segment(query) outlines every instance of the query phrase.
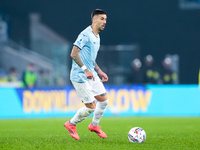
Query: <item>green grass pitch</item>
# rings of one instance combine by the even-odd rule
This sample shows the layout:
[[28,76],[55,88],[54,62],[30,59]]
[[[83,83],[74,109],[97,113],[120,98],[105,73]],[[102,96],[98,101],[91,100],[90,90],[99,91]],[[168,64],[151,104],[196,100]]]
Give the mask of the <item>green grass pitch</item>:
[[[69,118],[39,119],[32,119],[0,120],[0,149],[11,150],[38,150],[36,149],[45,150],[77,150],[94,150],[92,149],[99,150],[99,149],[106,150],[127,150],[131,149],[138,150],[200,150],[200,117],[191,117],[193,118],[185,117],[178,118],[174,117],[103,117],[99,125],[102,126],[102,130],[109,136],[105,139],[99,138],[94,132],[90,132],[87,128],[92,119],[91,116],[85,120],[77,125],[77,130],[80,137],[79,141],[72,139],[67,130],[63,126],[65,122],[69,120]],[[142,127],[146,131],[147,137],[146,141],[141,144],[130,143],[127,137],[128,133],[131,128],[137,126]]]

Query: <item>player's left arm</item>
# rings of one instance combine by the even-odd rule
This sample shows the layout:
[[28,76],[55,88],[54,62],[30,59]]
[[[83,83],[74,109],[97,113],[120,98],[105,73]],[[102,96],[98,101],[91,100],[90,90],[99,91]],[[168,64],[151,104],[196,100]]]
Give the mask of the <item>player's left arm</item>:
[[102,79],[102,82],[104,82],[108,81],[108,77],[106,73],[103,72],[97,64],[95,61],[95,69],[94,67],[95,70]]

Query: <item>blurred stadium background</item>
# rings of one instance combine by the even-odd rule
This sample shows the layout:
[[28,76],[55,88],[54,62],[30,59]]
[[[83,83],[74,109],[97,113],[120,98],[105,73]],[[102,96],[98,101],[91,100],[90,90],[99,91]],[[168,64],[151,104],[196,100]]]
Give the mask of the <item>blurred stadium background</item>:
[[[131,127],[138,126],[144,128],[147,134],[147,140],[144,144],[134,145],[134,149],[199,149],[200,145],[199,141],[200,135],[199,124],[200,108],[200,34],[200,0],[103,0],[99,1],[93,0],[82,1],[78,0],[20,0],[14,1],[0,0],[0,149],[80,149],[80,147],[84,149],[133,149],[127,138],[127,134]],[[74,115],[79,107],[83,106],[70,82],[69,77],[72,62],[70,55],[73,43],[81,31],[91,24],[90,13],[97,8],[103,8],[107,13],[108,18],[105,30],[100,33],[101,39],[101,47],[98,55],[97,62],[104,72],[108,74],[109,80],[105,85],[109,99],[109,104],[100,123],[108,135],[108,139],[102,140],[87,131],[87,126],[91,120],[91,116],[77,128],[82,141],[78,142],[70,137],[63,127],[64,122]],[[26,88],[22,87],[22,79],[25,75],[24,72],[31,68],[34,63],[34,72],[37,77],[36,82],[33,87]],[[36,80],[34,75],[32,82]]]
[[139,58],[143,64],[144,56],[151,54],[154,58],[155,64],[158,68],[162,67],[161,63],[164,58],[170,55],[173,59],[172,68],[178,75],[178,79],[173,83],[188,84],[194,84],[198,83],[198,73],[200,61],[200,5],[198,0],[192,0],[144,1],[125,1],[122,6],[120,0],[112,1],[90,1],[85,2],[79,1],[64,1],[66,0],[55,1],[51,0],[47,1],[32,0],[28,1],[22,0],[10,2],[5,0],[1,0],[0,10],[1,22],[6,22],[6,27],[2,24],[1,31],[1,35],[0,66],[2,74],[9,73],[10,68],[15,67],[17,71],[18,79],[21,79],[22,71],[26,69],[27,64],[30,62],[35,63],[37,72],[39,77],[41,72],[47,72],[51,81],[51,86],[70,85],[69,78],[69,72],[71,63],[71,59],[69,56],[72,46],[79,32],[91,23],[90,14],[94,8],[101,8],[105,9],[108,15],[108,20],[106,28],[101,34],[101,41],[102,47],[99,53],[98,62],[107,73],[112,76],[107,84],[122,84],[131,82],[127,79],[131,72],[131,61],[135,58]]
[[[93,10],[97,8],[103,8],[107,13],[108,17],[106,29],[100,33],[101,39],[101,48],[97,59],[98,65],[109,75],[109,80],[106,84],[112,98],[116,97],[121,94],[112,96],[112,87],[113,85],[117,93],[121,93],[122,97],[121,108],[125,107],[126,92],[131,94],[131,88],[125,86],[134,86],[133,89],[139,88],[145,91],[149,84],[155,84],[159,87],[164,84],[168,84],[172,88],[174,87],[186,89],[185,85],[197,87],[200,62],[200,0],[173,0],[161,1],[153,0],[140,1],[132,0],[121,2],[120,0],[84,1],[71,1],[61,0],[57,1],[51,0],[46,1],[36,0],[20,0],[16,1],[0,0],[0,81],[1,93],[0,100],[7,99],[8,96],[3,95],[5,87],[17,88],[18,98],[22,103],[26,101],[27,89],[21,89],[22,74],[30,63],[35,64],[35,72],[37,76],[36,86],[29,90],[33,93],[41,88],[46,88],[50,90],[57,88],[65,89],[71,87],[66,92],[58,91],[66,97],[65,101],[70,100],[74,93],[69,98],[65,94],[73,90],[69,78],[71,63],[70,53],[72,48],[73,43],[80,32],[91,23],[90,15]],[[153,60],[155,72],[148,72],[148,75],[154,77],[157,81],[147,81],[144,76],[146,60]],[[164,67],[168,67],[169,71],[171,76],[165,76],[164,71]],[[125,87],[129,92],[119,91]],[[150,86],[151,93],[155,88]],[[113,111],[115,106],[119,102],[113,104]],[[2,101],[1,106],[6,105]],[[150,99],[146,99],[146,104]],[[39,100],[36,96],[34,99]],[[195,115],[199,114],[198,110]],[[198,95],[194,100],[198,99]],[[67,101],[65,105],[69,105]]]

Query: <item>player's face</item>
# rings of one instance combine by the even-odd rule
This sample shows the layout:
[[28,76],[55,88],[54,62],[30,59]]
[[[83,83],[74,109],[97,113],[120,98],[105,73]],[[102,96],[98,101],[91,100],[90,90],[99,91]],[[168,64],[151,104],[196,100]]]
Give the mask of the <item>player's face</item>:
[[99,31],[104,30],[106,23],[107,18],[106,14],[100,14],[96,16],[95,17],[94,19],[96,20],[94,20],[97,28]]

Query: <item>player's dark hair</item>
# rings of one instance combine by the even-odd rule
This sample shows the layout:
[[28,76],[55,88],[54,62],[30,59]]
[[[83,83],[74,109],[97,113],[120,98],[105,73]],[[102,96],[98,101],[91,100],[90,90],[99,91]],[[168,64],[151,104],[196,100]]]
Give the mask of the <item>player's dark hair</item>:
[[91,17],[92,18],[96,15],[102,14],[106,14],[106,12],[104,10],[100,9],[96,9],[92,12]]

